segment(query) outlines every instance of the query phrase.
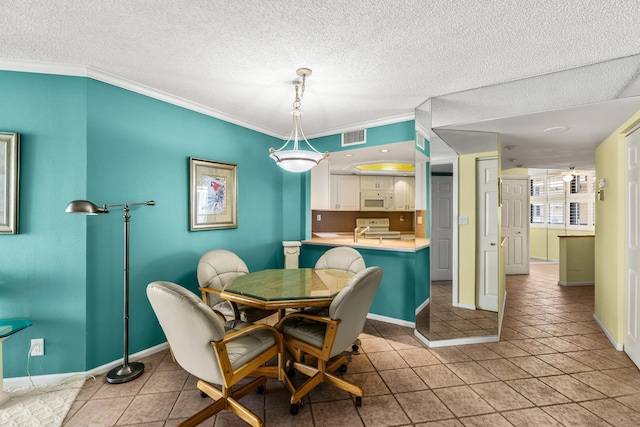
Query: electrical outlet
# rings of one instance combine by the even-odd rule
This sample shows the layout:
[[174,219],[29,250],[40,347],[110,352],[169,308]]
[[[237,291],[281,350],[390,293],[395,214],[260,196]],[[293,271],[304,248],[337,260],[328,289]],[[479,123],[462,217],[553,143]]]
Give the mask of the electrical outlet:
[[31,351],[30,355],[33,356],[43,356],[44,354],[44,341],[43,337],[38,339],[32,339],[31,342]]
[[317,214],[317,221],[321,221],[321,215],[319,214]]

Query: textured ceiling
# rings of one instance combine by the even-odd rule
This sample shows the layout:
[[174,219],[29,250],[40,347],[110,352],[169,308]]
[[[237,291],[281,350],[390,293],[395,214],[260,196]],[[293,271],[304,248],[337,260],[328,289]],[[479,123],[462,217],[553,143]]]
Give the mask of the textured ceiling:
[[279,137],[289,133],[294,74],[298,67],[312,68],[302,105],[305,115],[304,129],[309,137],[365,126],[367,122],[406,117],[427,99],[628,56],[640,53],[640,2],[636,0],[491,1],[463,0],[348,1],[272,0],[267,1],[107,0],[96,2],[84,0],[3,0],[0,10],[0,69],[20,69],[20,61],[38,61],[87,67],[199,104],[204,108]]

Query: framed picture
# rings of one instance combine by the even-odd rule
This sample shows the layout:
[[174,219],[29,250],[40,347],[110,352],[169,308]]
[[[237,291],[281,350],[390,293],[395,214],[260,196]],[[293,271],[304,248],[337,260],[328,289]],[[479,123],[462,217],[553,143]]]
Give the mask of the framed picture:
[[195,158],[190,158],[190,231],[226,228],[236,228],[238,223],[237,216],[237,164],[223,163]]
[[0,234],[18,234],[19,186],[19,158],[20,150],[18,133],[0,133]]

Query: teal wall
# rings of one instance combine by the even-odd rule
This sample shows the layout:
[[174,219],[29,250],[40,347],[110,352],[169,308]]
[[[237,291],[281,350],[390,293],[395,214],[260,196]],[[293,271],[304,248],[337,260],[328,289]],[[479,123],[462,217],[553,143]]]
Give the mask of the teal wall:
[[[424,290],[423,284],[427,284],[426,292],[428,293],[429,274],[428,269],[428,250],[423,250],[416,252],[404,252],[356,248],[361,254],[367,266],[380,266],[383,271],[383,277],[371,307],[370,313],[415,323],[415,309],[422,301],[416,304],[416,284],[420,281],[420,288]],[[299,260],[299,266],[305,268],[312,268],[323,253],[330,249],[330,246],[310,245],[302,244]],[[416,268],[418,258],[427,268]],[[417,293],[422,296],[422,292]]]
[[[31,359],[30,370],[32,375],[86,371],[122,357],[123,353],[123,211],[113,207],[111,214],[92,217],[64,214],[65,205],[73,199],[88,199],[100,204],[156,200],[155,207],[133,207],[131,213],[130,354],[166,341],[143,292],[147,283],[154,280],[176,281],[197,293],[196,266],[201,253],[216,247],[236,251],[252,270],[282,266],[282,238],[301,240],[304,222],[290,206],[304,206],[305,174],[286,177],[268,156],[268,148],[279,144],[276,138],[87,78],[8,72],[0,72],[0,90],[4,97],[0,110],[0,130],[20,132],[22,137],[20,235],[0,235],[0,318],[28,317],[35,325],[11,337],[4,345],[4,377],[26,376],[26,358],[31,338],[45,338],[45,356]],[[189,156],[238,164],[238,228],[189,232]],[[284,224],[294,225],[283,232]]]
[[366,145],[355,145],[348,147],[341,147],[341,134],[337,134],[311,139],[310,142],[318,151],[323,152],[325,151],[334,152],[362,148],[366,146],[371,146],[382,145],[399,142],[414,141],[416,137],[415,124],[414,120],[407,121],[385,125],[369,128],[367,128]]
[[0,235],[0,318],[29,318],[34,322],[32,326],[12,336],[3,343],[4,377],[26,376],[27,356],[31,338],[45,338],[45,356],[31,359],[31,374],[36,375],[48,373],[84,370],[86,346],[86,264],[85,260],[86,230],[77,226],[64,214],[65,204],[86,192],[86,79],[23,73],[0,72],[0,132],[19,132],[21,136],[20,203],[19,235]]
[[[199,257],[209,249],[225,248],[239,253],[251,270],[280,267],[283,263],[282,240],[303,240],[310,229],[309,172],[301,174],[284,173],[268,156],[268,148],[282,145],[276,138],[88,78],[0,71],[0,131],[21,133],[20,235],[0,235],[0,318],[31,318],[33,325],[4,342],[4,374],[6,378],[27,376],[27,356],[31,338],[45,338],[45,356],[30,359],[31,376],[88,371],[123,357],[123,210],[114,207],[109,214],[90,217],[63,213],[68,201],[85,198],[99,204],[156,200],[156,206],[131,208],[130,313],[129,353],[135,353],[166,341],[146,298],[145,285],[154,280],[174,281],[197,293],[196,267]],[[238,228],[189,232],[189,156],[238,164]],[[413,121],[368,129],[369,144],[377,145],[414,139]],[[414,297],[401,295],[396,309],[384,315],[405,319]],[[340,150],[340,136],[319,138],[316,149],[332,151]],[[401,274],[414,275],[410,264]],[[377,263],[376,253],[368,255],[372,263]]]

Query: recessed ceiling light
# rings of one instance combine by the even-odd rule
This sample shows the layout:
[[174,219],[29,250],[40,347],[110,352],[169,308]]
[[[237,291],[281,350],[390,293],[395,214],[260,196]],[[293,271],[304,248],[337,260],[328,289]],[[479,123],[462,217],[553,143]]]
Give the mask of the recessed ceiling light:
[[354,155],[350,154],[344,154],[345,157],[351,157]]
[[543,132],[548,133],[560,133],[568,130],[569,128],[565,126],[555,126],[553,127],[545,128]]
[[402,172],[414,172],[415,168],[412,164],[402,163],[377,163],[375,164],[365,164],[357,166],[357,169],[365,171],[379,171]]
[[391,150],[387,149],[381,149],[380,152],[385,153],[389,152]]
[[503,147],[508,150],[512,150],[517,147],[513,145],[510,145],[508,146]]

